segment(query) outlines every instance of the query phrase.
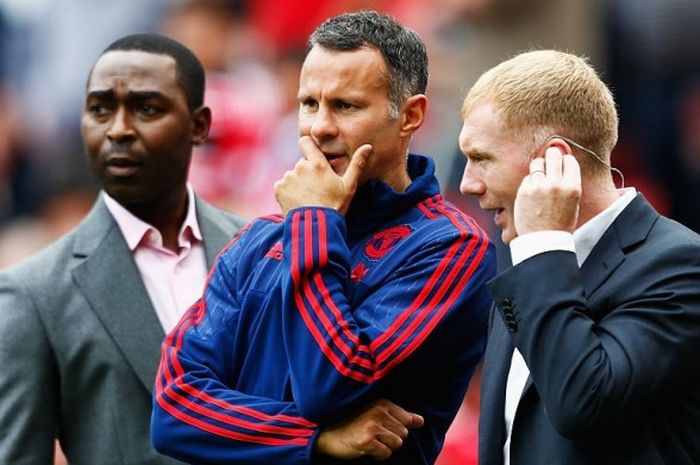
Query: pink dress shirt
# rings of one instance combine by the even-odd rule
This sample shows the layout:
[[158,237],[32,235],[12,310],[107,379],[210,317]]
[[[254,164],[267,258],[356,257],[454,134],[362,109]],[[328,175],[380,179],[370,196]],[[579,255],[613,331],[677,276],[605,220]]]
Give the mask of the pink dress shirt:
[[159,320],[166,334],[174,327],[184,313],[201,295],[207,274],[206,258],[201,234],[196,217],[193,188],[188,184],[188,212],[178,234],[179,253],[176,253],[164,247],[162,237],[158,230],[135,216],[104,192],[102,194],[105,204],[117,223],[132,253],[148,294],[154,307]]

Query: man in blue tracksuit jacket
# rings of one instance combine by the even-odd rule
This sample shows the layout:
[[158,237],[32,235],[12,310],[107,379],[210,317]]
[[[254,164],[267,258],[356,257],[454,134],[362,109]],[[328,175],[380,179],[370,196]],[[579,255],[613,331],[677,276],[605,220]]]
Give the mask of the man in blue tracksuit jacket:
[[[432,160],[407,153],[410,137],[423,121],[426,108],[427,60],[424,47],[417,35],[383,14],[360,12],[329,19],[314,32],[300,78],[299,115],[303,159],[274,186],[284,215],[260,218],[241,231],[223,251],[210,275],[204,294],[166,338],[155,389],[152,438],[158,451],[192,463],[233,464],[283,464],[336,463],[338,458],[366,464],[381,458],[397,464],[433,464],[447,429],[459,407],[472,374],[483,352],[490,299],[483,284],[495,275],[494,248],[476,223],[441,197]],[[382,398],[392,401],[375,423],[361,423]],[[351,432],[365,432],[372,440],[354,440]]]

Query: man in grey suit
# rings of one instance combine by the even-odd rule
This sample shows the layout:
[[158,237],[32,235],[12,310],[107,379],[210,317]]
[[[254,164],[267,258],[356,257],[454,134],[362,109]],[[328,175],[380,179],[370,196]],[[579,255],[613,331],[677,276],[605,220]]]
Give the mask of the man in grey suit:
[[108,47],[95,64],[88,79],[81,128],[88,159],[104,190],[89,214],[77,228],[40,253],[0,274],[0,464],[47,465],[53,462],[55,437],[59,441],[70,463],[87,465],[176,463],[154,451],[150,444],[151,391],[159,358],[161,340],[198,296],[216,254],[242,225],[242,220],[212,207],[196,197],[186,180],[193,146],[207,139],[212,113],[203,105],[204,72],[197,58],[181,44],[156,34],[124,37]]
[[496,302],[491,317],[482,379],[479,454],[480,465],[623,465],[700,464],[700,356],[700,235],[659,214],[635,188],[616,189],[611,172],[610,157],[617,140],[618,119],[611,93],[584,59],[562,52],[545,50],[523,53],[487,71],[469,91],[463,105],[464,125],[458,141],[468,160],[461,186],[462,193],[477,196],[482,209],[492,211],[514,263],[487,285]]

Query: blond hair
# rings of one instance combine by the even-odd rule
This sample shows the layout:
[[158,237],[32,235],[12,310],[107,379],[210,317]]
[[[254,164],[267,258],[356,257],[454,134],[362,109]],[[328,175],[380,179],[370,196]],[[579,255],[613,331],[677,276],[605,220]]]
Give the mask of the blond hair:
[[[466,116],[479,103],[490,103],[495,106],[503,128],[522,135],[530,134],[533,138],[546,137],[557,134],[567,137],[597,153],[600,157],[609,162],[611,152],[617,141],[618,133],[618,118],[612,94],[585,59],[571,54],[552,50],[540,50],[520,54],[500,64],[483,74],[466,95],[462,108],[462,117]],[[594,172],[606,166],[579,152],[579,158],[584,166],[588,165]]]

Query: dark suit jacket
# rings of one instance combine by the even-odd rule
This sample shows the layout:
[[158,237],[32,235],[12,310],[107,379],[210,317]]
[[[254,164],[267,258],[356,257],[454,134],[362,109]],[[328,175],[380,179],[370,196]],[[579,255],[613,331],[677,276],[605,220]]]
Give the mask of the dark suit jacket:
[[[118,226],[100,198],[90,213],[76,229],[39,254],[0,274],[0,464],[25,465],[48,465],[53,463],[53,438],[57,433],[71,465],[161,465],[178,463],[155,452],[150,443],[151,392],[160,355],[160,344],[164,334],[132,256]],[[242,224],[242,220],[197,200],[196,211],[209,264]]]
[[639,194],[603,235],[579,270],[574,253],[558,251],[536,255],[503,273],[488,284],[496,302],[484,362],[480,430],[480,465],[494,465],[503,463],[504,425],[504,397],[507,377],[514,346],[521,352],[532,374],[524,390],[514,420],[511,442],[511,465],[547,465],[700,464],[700,236],[655,212]]

